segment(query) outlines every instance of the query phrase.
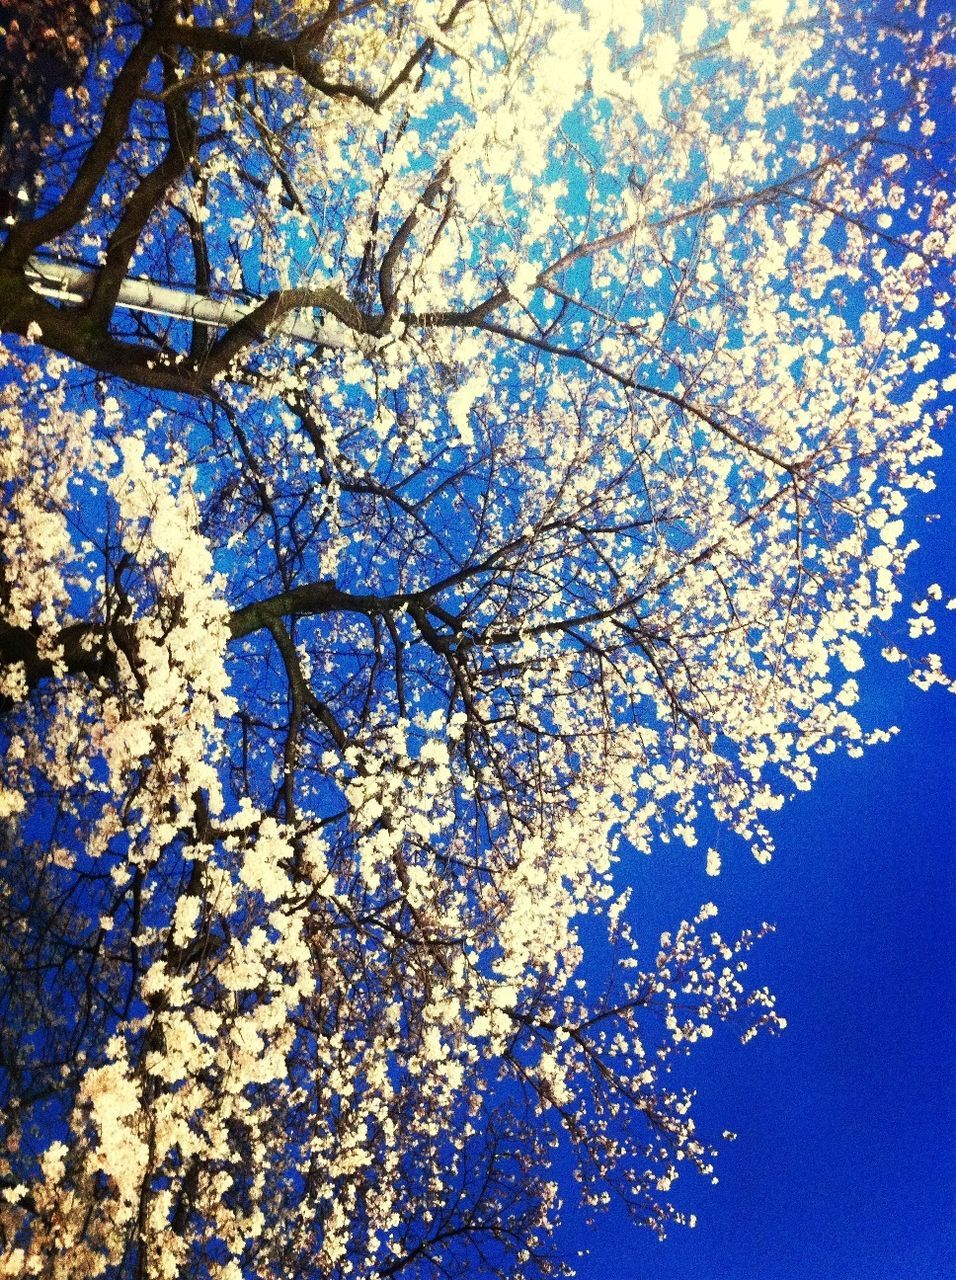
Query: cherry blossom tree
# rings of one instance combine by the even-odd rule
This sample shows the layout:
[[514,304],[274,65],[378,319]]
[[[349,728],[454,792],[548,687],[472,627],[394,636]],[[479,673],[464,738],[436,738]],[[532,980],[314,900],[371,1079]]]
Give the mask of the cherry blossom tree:
[[[0,253],[0,1101],[0,1275],[50,1278],[535,1275],[561,1268],[549,1244],[562,1197],[597,1207],[620,1195],[636,1221],[660,1232],[684,1217],[669,1195],[680,1168],[712,1169],[677,1070],[684,1053],[726,1021],[745,1038],[780,1025],[770,993],[746,986],[746,953],[761,931],[724,941],[708,904],[639,957],[627,862],[717,820],[767,858],[770,812],[813,781],[820,756],[885,738],[855,716],[863,638],[878,631],[919,684],[948,682],[937,657],[906,647],[932,636],[936,586],[899,632],[909,497],[928,488],[954,376],[941,366],[940,341],[950,329],[956,202],[944,165],[953,26],[914,1],[879,14],[835,0],[709,0],[671,7],[595,0],[149,0],[69,6],[74,28],[51,34],[40,0],[3,5],[11,102],[25,101],[42,44],[56,40],[61,69],[45,132],[5,121],[3,175],[19,174]],[[608,936],[606,979],[581,965],[581,916],[598,919]],[[579,1191],[554,1182],[555,1148],[572,1153]]]

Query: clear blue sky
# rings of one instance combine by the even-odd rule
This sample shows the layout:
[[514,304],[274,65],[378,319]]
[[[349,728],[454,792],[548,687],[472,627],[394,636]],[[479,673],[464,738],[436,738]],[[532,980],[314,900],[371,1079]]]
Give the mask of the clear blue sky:
[[[704,849],[664,848],[620,871],[635,884],[634,913],[648,923],[639,936],[650,955],[658,934],[711,899],[718,904],[723,935],[769,920],[778,931],[753,952],[752,975],[775,990],[787,1032],[743,1046],[727,1033],[695,1048],[683,1077],[698,1088],[697,1124],[705,1141],[728,1128],[740,1135],[719,1157],[717,1187],[688,1172],[674,1188],[674,1203],[698,1216],[695,1230],[675,1228],[663,1244],[612,1210],[590,1231],[568,1202],[561,1250],[583,1280],[952,1280],[956,1275],[956,696],[939,688],[923,693],[907,682],[903,667],[884,664],[874,641],[860,677],[863,724],[898,724],[901,733],[889,744],[871,748],[858,760],[832,756],[821,761],[817,786],[771,817],[779,848],[770,866],[757,865],[744,848],[718,836],[724,869],[715,881],[704,874]],[[909,532],[921,543],[905,579],[913,598],[938,581],[946,599],[956,596],[956,419],[942,437],[946,454],[936,465],[938,489],[913,503]],[[956,611],[948,611],[932,646],[956,674]]]
[[[591,1251],[578,1261],[581,1280],[953,1280],[956,1266],[956,696],[938,688],[923,694],[876,655],[859,677],[868,721],[899,724],[900,736],[857,759],[824,758],[817,786],[774,816],[779,850],[770,866],[760,866],[728,839],[721,842],[724,866],[716,881],[703,874],[704,850],[662,849],[630,866],[636,913],[649,922],[642,936],[649,951],[658,932],[709,899],[721,907],[721,932],[770,920],[778,932],[755,950],[752,971],[777,992],[780,1013],[790,1020],[786,1033],[742,1046],[732,1034],[717,1035],[686,1060],[687,1077],[699,1088],[698,1125],[705,1138],[730,1128],[740,1135],[720,1156],[716,1188],[689,1173],[674,1187],[676,1202],[699,1217],[695,1230],[675,1228],[663,1244],[611,1212],[589,1232],[569,1205],[562,1252],[573,1262],[578,1249]],[[949,599],[956,589],[956,434],[952,425],[936,493],[921,499],[912,534],[922,543],[906,577],[915,595],[937,580]],[[933,645],[956,671],[956,612],[949,611]]]

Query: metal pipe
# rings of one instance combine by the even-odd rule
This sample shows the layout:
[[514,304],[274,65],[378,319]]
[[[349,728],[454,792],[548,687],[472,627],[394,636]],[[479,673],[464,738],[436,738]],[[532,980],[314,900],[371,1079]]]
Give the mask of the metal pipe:
[[[126,309],[196,323],[215,329],[229,328],[258,306],[258,301],[241,302],[198,295],[184,289],[126,278],[121,285],[115,304]],[[51,300],[77,304],[87,303],[95,287],[98,269],[87,265],[33,256],[28,261],[25,274],[28,282],[35,292]],[[343,348],[349,344],[344,336],[331,332],[326,323],[311,312],[300,310],[285,318],[276,331],[293,339],[330,347]]]

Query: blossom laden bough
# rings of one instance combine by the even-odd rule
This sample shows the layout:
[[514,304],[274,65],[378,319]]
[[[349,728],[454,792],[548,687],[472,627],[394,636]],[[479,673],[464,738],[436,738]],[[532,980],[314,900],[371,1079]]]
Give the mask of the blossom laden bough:
[[[675,1075],[681,1056],[730,1021],[744,1038],[782,1026],[766,989],[746,987],[746,952],[768,927],[729,941],[711,929],[709,903],[641,959],[626,884],[629,859],[676,840],[692,848],[714,818],[767,858],[773,814],[790,790],[811,787],[822,756],[885,739],[856,712],[876,628],[894,662],[931,640],[945,592],[932,583],[898,627],[913,494],[927,493],[953,386],[940,352],[951,322],[956,207],[936,126],[947,118],[939,86],[954,64],[952,23],[906,5],[890,24],[836,2],[707,0],[668,14],[596,0],[424,0],[395,4],[159,2],[96,10],[89,68],[57,101],[61,122],[1,248],[0,512],[0,1067],[6,1152],[0,1163],[0,1275],[174,1277],[194,1270],[220,1277],[548,1273],[562,1192],[551,1171],[555,1144],[571,1150],[584,1203],[596,1211],[619,1192],[634,1218],[660,1233],[686,1217],[669,1196],[681,1166],[712,1176],[713,1152]],[[607,924],[612,967],[601,985],[584,962],[583,915]],[[204,305],[167,314],[136,287],[143,277]],[[84,283],[74,296],[42,284],[51,257]],[[950,684],[932,652],[910,674],[918,684]]]

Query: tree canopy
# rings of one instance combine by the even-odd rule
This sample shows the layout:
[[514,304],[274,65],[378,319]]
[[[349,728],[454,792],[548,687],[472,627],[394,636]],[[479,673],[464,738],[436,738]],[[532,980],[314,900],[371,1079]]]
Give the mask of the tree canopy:
[[[561,1269],[549,1243],[561,1199],[578,1193],[596,1210],[620,1194],[636,1221],[661,1233],[684,1218],[669,1192],[682,1167],[710,1173],[714,1150],[696,1131],[680,1058],[726,1021],[744,1038],[781,1026],[770,992],[746,984],[746,952],[765,928],[724,940],[708,903],[643,956],[626,863],[718,820],[764,859],[773,851],[770,815],[791,790],[811,787],[820,757],[887,737],[855,714],[868,635],[921,686],[949,682],[928,642],[940,587],[900,623],[911,494],[928,490],[956,377],[944,363],[956,242],[946,84],[956,64],[952,25],[913,0],[884,13],[834,0],[712,0],[673,6],[591,0],[142,0],[113,4],[1,4],[0,176],[8,186],[0,290],[0,1276],[167,1278],[529,1275]],[[603,978],[583,963],[583,916],[608,937]],[[577,1193],[550,1172],[557,1148],[574,1162]]]

